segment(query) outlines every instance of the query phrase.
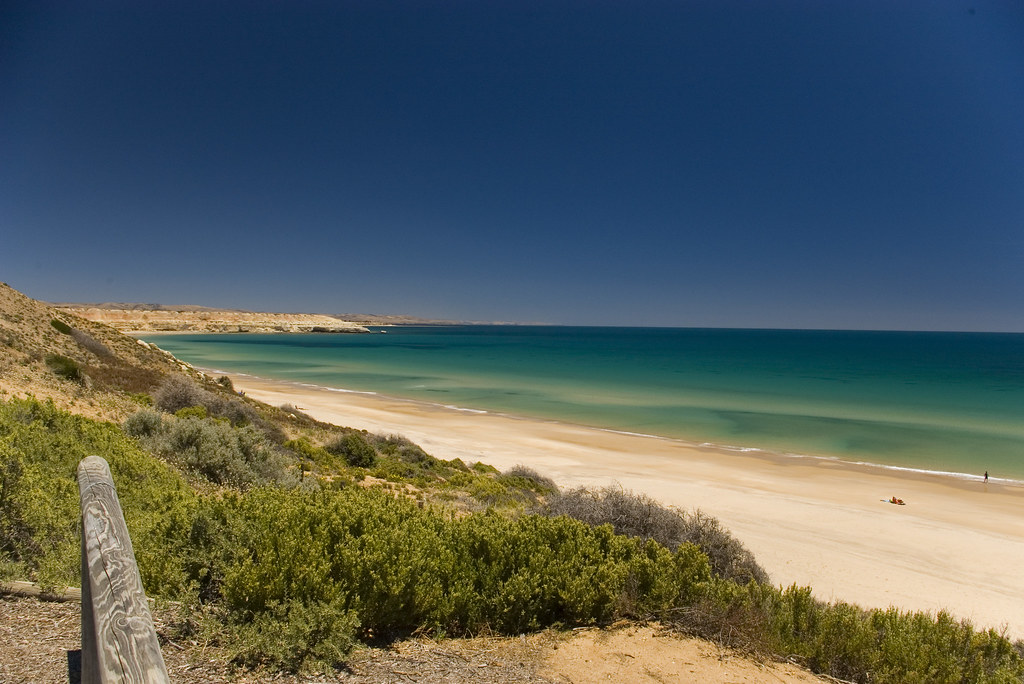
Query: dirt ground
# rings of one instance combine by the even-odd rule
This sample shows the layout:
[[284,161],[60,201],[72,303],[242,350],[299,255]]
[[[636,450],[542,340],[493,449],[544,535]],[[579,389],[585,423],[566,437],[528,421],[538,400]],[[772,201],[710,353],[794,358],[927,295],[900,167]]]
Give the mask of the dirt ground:
[[[677,636],[656,626],[627,625],[611,629],[581,629],[568,632],[550,632],[518,637],[481,637],[470,639],[409,639],[384,647],[362,648],[355,652],[345,668],[332,674],[304,677],[267,672],[234,670],[226,663],[223,652],[193,643],[177,643],[166,639],[165,617],[158,610],[155,619],[170,680],[189,684],[279,682],[287,684],[305,682],[464,684],[474,682],[504,684],[535,683],[582,684],[626,681],[640,683],[684,682],[733,683],[824,682],[791,664],[760,663],[701,640]],[[80,659],[80,604],[73,602],[59,603],[8,595],[0,597],[0,684],[77,682]]]

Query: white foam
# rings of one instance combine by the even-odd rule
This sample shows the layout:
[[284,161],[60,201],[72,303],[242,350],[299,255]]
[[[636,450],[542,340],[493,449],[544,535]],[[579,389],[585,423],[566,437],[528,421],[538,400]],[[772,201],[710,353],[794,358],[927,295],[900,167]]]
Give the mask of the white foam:
[[375,396],[379,396],[377,392],[369,391],[363,391],[340,388],[330,387],[324,386],[320,386],[320,388],[328,391],[340,393],[351,394]]
[[457,406],[453,405],[439,405],[445,408],[451,410],[469,413],[474,414],[488,414],[489,412],[485,410],[462,407]]

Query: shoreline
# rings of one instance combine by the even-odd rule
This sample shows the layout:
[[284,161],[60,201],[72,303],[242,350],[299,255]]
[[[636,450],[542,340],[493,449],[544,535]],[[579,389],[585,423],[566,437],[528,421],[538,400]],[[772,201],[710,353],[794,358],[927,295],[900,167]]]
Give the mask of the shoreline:
[[[1011,638],[1024,638],[1024,588],[1019,580],[1019,568],[1024,566],[1024,482],[975,480],[919,471],[896,470],[823,458],[774,455],[769,452],[734,451],[670,439],[423,403],[369,393],[339,390],[215,371],[229,376],[237,389],[258,400],[274,405],[289,403],[316,418],[343,426],[408,437],[437,458],[487,463],[503,470],[522,463],[553,479],[561,487],[618,485],[684,510],[698,508],[715,517],[752,551],[777,585],[810,585],[819,599],[848,601],[866,607],[936,612],[943,609],[984,628],[1006,629]],[[884,501],[893,495],[908,502],[898,507]]]
[[1024,490],[1024,479],[1004,477],[989,477],[987,481],[978,473],[928,469],[862,460],[852,460],[833,455],[821,455],[779,451],[757,447],[691,441],[685,438],[570,422],[561,419],[522,415],[499,411],[432,402],[421,399],[383,394],[375,391],[338,388],[305,382],[265,378],[246,373],[201,367],[195,367],[208,375],[227,376],[294,387],[298,392],[309,391],[357,395],[419,406],[428,411],[433,409],[481,415],[488,415],[500,418],[566,426],[623,436],[665,441],[687,448],[734,454],[747,454],[758,458],[820,461],[855,469],[891,471],[910,475],[971,483],[987,484],[994,487],[1003,486]]

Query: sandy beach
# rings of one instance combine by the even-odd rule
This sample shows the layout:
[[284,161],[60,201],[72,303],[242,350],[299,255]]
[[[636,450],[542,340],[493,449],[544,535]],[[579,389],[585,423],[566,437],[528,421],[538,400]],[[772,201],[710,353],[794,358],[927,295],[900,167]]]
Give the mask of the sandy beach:
[[[599,429],[448,408],[366,394],[341,392],[233,375],[235,387],[270,405],[292,404],[320,420],[380,433],[405,435],[438,458],[485,462],[501,469],[523,463],[554,479],[561,487],[620,485],[682,509],[699,508],[716,517],[751,549],[777,585],[810,585],[820,599],[851,601],[864,607],[888,607],[935,612],[944,609],[981,627],[1005,628],[1012,639],[1024,636],[1024,486],[892,470],[818,459],[764,456],[702,448],[671,440],[617,433]],[[891,495],[905,500],[905,507],[885,502]]]

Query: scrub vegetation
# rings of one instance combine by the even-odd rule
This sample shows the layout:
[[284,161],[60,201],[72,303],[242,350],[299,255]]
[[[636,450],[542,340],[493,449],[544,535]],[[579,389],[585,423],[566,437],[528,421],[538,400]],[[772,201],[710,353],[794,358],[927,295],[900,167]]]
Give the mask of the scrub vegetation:
[[[704,513],[668,510],[649,498],[618,489],[559,491],[552,481],[524,466],[502,473],[487,464],[440,460],[401,436],[373,434],[319,422],[292,406],[269,407],[236,394],[228,379],[208,379],[158,349],[43,305],[0,284],[0,445],[0,579],[30,580],[50,590],[79,585],[79,508],[75,469],[85,455],[102,455],[110,464],[147,594],[181,606],[169,637],[218,645],[240,665],[304,671],[338,667],[359,644],[410,635],[517,634],[542,628],[608,624],[621,619],[656,621],[760,656],[801,662],[814,671],[855,682],[1019,682],[1024,680],[1024,645],[950,617],[821,602],[805,587],[776,588],[745,547]],[[54,398],[39,401],[29,390]]]
[[0,569],[5,577],[27,578],[52,588],[78,584],[78,513],[75,471],[80,458],[98,452],[110,462],[148,593],[182,602],[181,636],[199,634],[227,648],[241,666],[263,665],[297,671],[337,667],[358,643],[425,632],[443,635],[490,633],[516,634],[548,627],[608,624],[618,619],[655,620],[765,656],[795,659],[813,670],[851,681],[1020,681],[1024,674],[1020,649],[994,631],[977,630],[948,616],[874,610],[814,600],[808,587],[774,588],[746,550],[707,516],[669,511],[649,499],[619,489],[558,491],[551,482],[525,467],[506,472],[435,459],[406,440],[341,429],[306,418],[303,434],[278,444],[261,429],[258,409],[244,424],[233,424],[224,409],[211,416],[205,402],[162,413],[144,407],[119,426],[66,413],[48,402],[11,398],[0,405]]

